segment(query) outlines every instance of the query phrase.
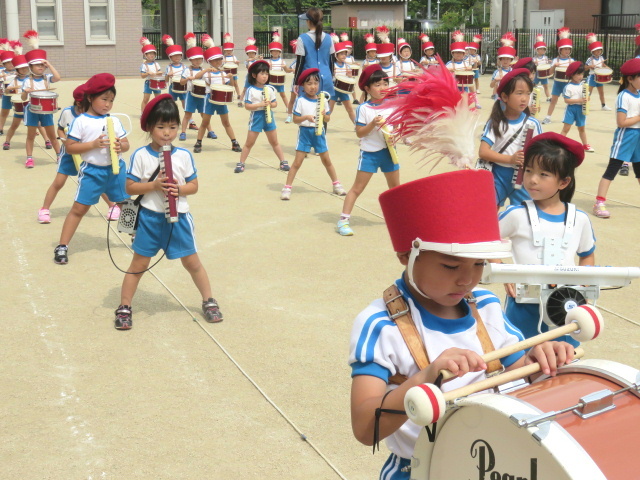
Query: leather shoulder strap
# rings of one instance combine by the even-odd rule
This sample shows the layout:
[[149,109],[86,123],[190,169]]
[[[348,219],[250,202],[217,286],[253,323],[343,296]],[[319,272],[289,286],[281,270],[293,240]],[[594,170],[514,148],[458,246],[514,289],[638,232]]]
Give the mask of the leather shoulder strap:
[[429,364],[427,353],[423,342],[412,319],[409,306],[395,284],[384,290],[383,296],[390,318],[396,323],[405,342],[416,364],[420,370],[426,368]]
[[[465,298],[470,308],[472,315],[476,321],[477,329],[477,335],[482,347],[483,351],[485,354],[495,350],[494,346],[482,319],[480,315],[476,304],[476,300],[472,293],[469,293]],[[489,375],[495,372],[503,371],[503,367],[499,359],[497,359],[492,361],[488,362],[487,367],[486,374]]]

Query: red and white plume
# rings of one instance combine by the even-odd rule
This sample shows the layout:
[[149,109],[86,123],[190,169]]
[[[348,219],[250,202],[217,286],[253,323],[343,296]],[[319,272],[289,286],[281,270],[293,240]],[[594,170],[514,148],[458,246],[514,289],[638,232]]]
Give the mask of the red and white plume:
[[374,35],[370,33],[366,33],[364,36],[364,39],[367,44],[375,43],[375,39]]
[[206,48],[210,48],[214,46],[215,45],[213,40],[211,36],[207,34],[203,34],[201,38],[201,42],[204,47]]
[[570,37],[570,29],[567,27],[563,27],[558,30],[558,35],[560,39],[566,39]]
[[636,29],[637,33],[640,33],[640,23],[637,24],[633,27]]
[[274,31],[272,35],[272,41],[274,42],[278,42],[279,44],[281,37],[279,32],[278,31]]
[[343,42],[345,42],[349,40],[349,36],[348,33],[344,32],[340,34],[340,40]]
[[536,42],[544,42],[544,36],[541,34],[537,34],[536,37]]
[[229,33],[225,33],[223,36],[223,42],[226,43],[232,43],[232,35]]
[[405,39],[401,37],[397,38],[397,45],[401,45],[402,44],[407,43]]
[[172,46],[174,45],[174,41],[170,35],[166,34],[162,36],[162,43],[167,46]]
[[335,44],[339,42],[339,38],[337,34],[333,32],[329,34],[333,44]]
[[425,43],[429,41],[430,39],[428,35],[424,33],[422,33],[419,37],[421,43]]
[[146,37],[144,37],[144,36],[140,38],[139,43],[143,46],[149,45],[151,44],[150,40]]
[[11,49],[17,55],[22,55],[23,51],[23,46],[21,42],[16,40],[17,41],[11,41],[9,42]]
[[6,51],[10,49],[10,47],[9,40],[6,38],[1,38],[0,41],[0,49],[4,51]]
[[193,32],[189,32],[183,36],[186,44],[186,48],[188,49],[196,46],[197,42],[196,36]]
[[379,40],[383,43],[390,43],[389,36],[389,32],[390,34],[389,28],[383,25],[381,26],[376,27],[376,34]]
[[25,32],[23,36],[27,39],[27,42],[32,49],[38,49],[39,45],[39,39],[38,32],[34,30],[29,30]]
[[297,44],[297,39],[296,39],[289,41],[289,44],[292,49],[295,52]]
[[252,37],[248,37],[246,40],[246,44],[249,46],[251,45],[255,45],[256,41],[256,39]]
[[501,42],[503,46],[513,46],[516,40],[515,35],[511,32],[507,32],[501,37],[500,42]]
[[597,41],[597,37],[595,33],[588,33],[586,36],[587,44],[592,44],[592,43]]
[[482,35],[480,34],[475,34],[473,37],[473,42],[478,43],[480,43],[482,40]]
[[459,30],[457,30],[453,32],[452,37],[453,41],[456,42],[463,42],[464,40],[464,33]]
[[[439,68],[422,68],[422,72],[413,77],[416,81],[404,82],[390,89],[387,96],[392,98],[384,103],[384,108],[393,110],[386,122],[394,127],[394,141],[404,138],[411,138],[411,151],[422,151],[421,161],[426,163],[435,162],[434,167],[445,157],[449,158],[450,162],[460,168],[469,168],[477,160],[477,148],[475,144],[475,132],[479,119],[479,114],[468,94],[459,91],[455,79],[447,69],[438,55]],[[393,95],[400,91],[409,92],[402,95]]]

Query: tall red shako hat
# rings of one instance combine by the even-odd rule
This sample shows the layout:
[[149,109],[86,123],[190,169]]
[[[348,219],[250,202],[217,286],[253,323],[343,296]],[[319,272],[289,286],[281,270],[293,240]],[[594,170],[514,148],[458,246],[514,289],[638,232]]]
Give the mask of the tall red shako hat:
[[430,39],[428,35],[423,33],[419,37],[421,44],[421,50],[426,53],[426,50],[430,48],[435,48],[434,44],[430,40]]
[[186,44],[186,55],[188,59],[195,59],[204,57],[204,53],[202,48],[195,45],[197,42],[195,34],[192,32],[188,32],[184,37]]
[[353,48],[353,44],[349,39],[348,33],[344,32],[340,34],[340,41],[345,43],[349,48]]
[[365,44],[366,42],[365,48],[365,52],[371,51],[373,50],[377,50],[377,48],[374,35],[370,33],[366,33],[364,36]]
[[468,48],[473,48],[471,49],[479,50],[480,46],[480,42],[482,41],[482,35],[480,34],[475,34],[473,37],[473,41],[468,44]]
[[27,42],[33,49],[25,54],[28,64],[33,64],[42,63],[46,58],[46,51],[39,48],[39,39],[38,32],[34,30],[29,30],[22,35],[26,38]]
[[536,42],[533,47],[535,51],[536,50],[540,48],[544,48],[545,50],[547,49],[547,45],[544,41],[544,36],[541,34],[537,34],[536,37]]
[[150,52],[157,53],[155,46],[152,44],[148,38],[143,36],[144,37],[141,37],[139,41],[142,46],[141,51],[143,55],[145,55]]
[[273,32],[272,39],[273,40],[269,45],[268,47],[269,51],[275,50],[278,51],[282,52],[283,48],[283,46],[279,39],[281,39],[280,34],[276,31],[277,32]]
[[569,27],[564,27],[558,30],[559,40],[555,43],[558,50],[562,48],[572,48],[573,44],[571,38],[569,38],[571,33]]
[[383,25],[376,27],[376,34],[381,43],[377,44],[376,48],[377,56],[381,57],[394,55],[395,51],[394,44],[390,42],[389,35],[389,28]]
[[162,36],[162,43],[168,47],[165,50],[166,56],[170,57],[177,54],[182,55],[184,51],[180,45],[175,45],[173,38],[170,35],[166,34]]
[[258,51],[258,47],[254,44],[256,43],[256,39],[252,37],[248,37],[246,41],[246,45],[245,50],[246,53],[252,52],[257,53]]
[[466,43],[464,41],[464,33],[459,30],[455,30],[452,35],[453,42],[450,46],[451,53],[456,52],[465,52],[466,47]]
[[334,46],[335,54],[339,53],[340,52],[347,52],[348,48],[348,46],[346,42],[336,42]]
[[410,252],[407,273],[409,282],[416,291],[425,296],[414,282],[413,269],[415,261],[421,251],[434,251],[458,257],[481,259],[505,258],[511,256],[511,241],[501,241],[497,215],[495,209],[495,188],[492,174],[488,171],[468,169],[434,175],[400,185],[386,191],[378,197],[394,250],[398,252]]
[[587,33],[586,38],[588,45],[589,50],[593,53],[594,51],[599,49],[603,49],[603,47],[602,43],[597,40],[597,37],[595,33]]
[[403,48],[408,46],[411,51],[411,47],[410,45],[404,38],[400,37],[397,40],[397,50],[399,54],[402,49]]
[[232,50],[236,47],[232,41],[232,35],[229,33],[225,33],[223,37],[223,47],[222,45],[223,50]]
[[502,47],[498,48],[497,53],[497,58],[503,57],[507,57],[514,58],[517,54],[516,50],[513,46],[515,43],[515,37],[512,32],[506,32],[500,39]]

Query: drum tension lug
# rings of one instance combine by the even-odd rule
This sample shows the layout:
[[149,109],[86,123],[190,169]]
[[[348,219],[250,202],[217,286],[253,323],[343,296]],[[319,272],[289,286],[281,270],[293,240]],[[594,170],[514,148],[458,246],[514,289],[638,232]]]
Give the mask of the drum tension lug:
[[547,420],[542,420],[540,415],[522,414],[514,414],[510,416],[510,420],[520,428],[536,428],[537,430],[531,434],[532,436],[537,443],[541,444],[548,434],[550,429],[550,422]]
[[584,419],[592,417],[615,408],[615,404],[613,402],[614,393],[607,389],[606,389],[592,393],[580,398],[579,406],[573,412]]

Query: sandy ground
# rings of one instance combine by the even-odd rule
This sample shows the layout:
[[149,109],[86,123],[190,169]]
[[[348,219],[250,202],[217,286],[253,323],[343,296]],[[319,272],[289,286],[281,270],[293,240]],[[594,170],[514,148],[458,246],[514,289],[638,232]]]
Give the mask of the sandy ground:
[[[3,311],[7,314],[1,334],[3,357],[0,369],[3,427],[0,431],[0,477],[15,479],[247,478],[278,479],[375,479],[386,456],[384,450],[374,456],[352,437],[349,416],[350,369],[347,364],[349,335],[354,316],[402,273],[392,250],[376,196],[387,187],[382,175],[376,175],[355,208],[352,223],[356,235],[344,239],[333,231],[343,200],[331,194],[331,184],[317,157],[311,155],[302,167],[288,203],[278,199],[285,178],[264,136],[260,137],[242,175],[232,174],[239,154],[233,152],[218,119],[212,121],[219,140],[205,140],[203,152],[195,155],[201,191],[189,200],[196,223],[199,252],[225,316],[223,324],[208,325],[201,316],[199,294],[179,262],[163,260],[142,281],[134,302],[134,329],[124,333],[113,329],[113,311],[118,305],[122,274],[112,266],[107,250],[104,202],[88,213],[70,246],[70,264],[63,267],[52,263],[53,251],[76,188],[71,178],[52,206],[52,224],[40,226],[35,217],[56,169],[51,150],[36,148],[34,170],[24,169],[25,128],[19,131],[0,163],[0,214],[3,225],[0,247],[6,254],[1,267]],[[640,202],[634,177],[618,177],[610,191],[611,220],[592,219],[598,242],[596,260],[599,265],[639,266]],[[602,293],[601,302],[608,326],[601,339],[585,346],[588,357],[614,360],[640,368],[640,316],[638,312],[639,280],[629,287]],[[615,123],[613,114],[594,107],[588,123],[589,140],[596,150],[580,168],[575,203],[587,212],[591,209],[598,181],[607,163]],[[330,152],[342,183],[348,188],[355,178],[358,142],[344,109],[338,107],[329,129]],[[138,127],[141,79],[119,79],[115,111],[130,114],[136,127],[130,139],[133,148],[146,144]],[[284,124],[284,109],[277,107],[278,135],[290,163],[293,159],[297,127]],[[402,182],[432,174],[400,145]],[[112,257],[122,269],[130,264],[129,238],[110,231]],[[231,106],[231,121],[241,145],[246,135],[247,111]],[[77,80],[59,83],[60,107],[68,105]],[[482,124],[491,108],[487,76],[482,78]],[[547,130],[559,131],[564,108],[559,108]],[[616,85],[605,86],[608,105],[615,105]],[[189,132],[186,147],[194,145],[195,132]],[[452,168],[441,164],[434,173]]]

